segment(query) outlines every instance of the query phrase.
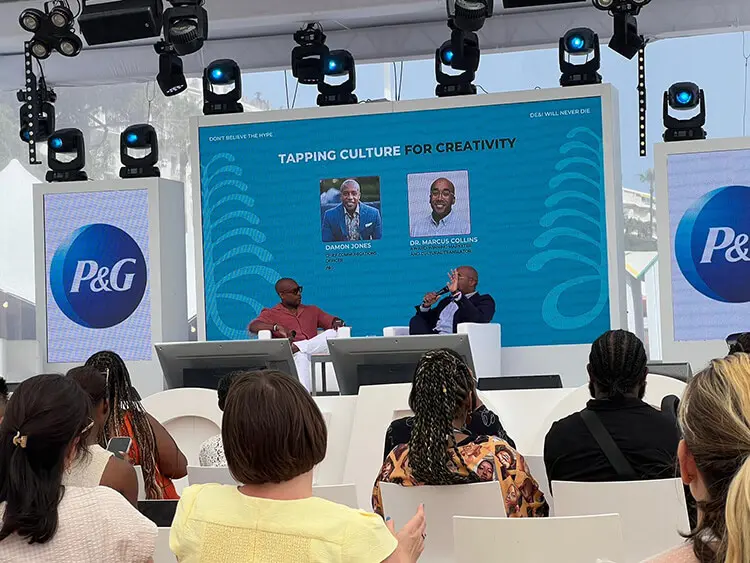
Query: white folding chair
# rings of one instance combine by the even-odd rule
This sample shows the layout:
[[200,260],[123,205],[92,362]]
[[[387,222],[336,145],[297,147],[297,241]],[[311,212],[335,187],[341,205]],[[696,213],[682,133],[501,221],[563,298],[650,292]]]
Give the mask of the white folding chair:
[[313,486],[313,496],[325,499],[332,502],[350,507],[358,510],[357,493],[356,488],[354,484],[342,484],[340,485],[335,485]]
[[169,546],[169,542],[170,528],[159,527],[158,530],[155,552],[153,558],[153,563],[176,563],[177,561]]
[[543,456],[533,455],[523,455],[524,459],[532,476],[537,482],[546,499],[550,509],[550,516],[554,515],[553,501],[546,471],[546,468]]
[[144,479],[142,469],[143,468],[139,465],[134,466],[136,474],[138,485],[138,493],[137,500],[146,500],[146,495]]
[[491,563],[503,561],[519,563],[622,563],[624,556],[623,540],[620,527],[620,517],[616,514],[594,516],[554,518],[489,518],[457,516],[453,518],[455,562],[481,561]]
[[680,479],[619,482],[553,482],[556,516],[575,516],[616,513],[620,515],[627,562],[639,562],[672,548],[685,540],[679,534],[690,531],[684,489]]
[[216,483],[224,485],[237,485],[228,468],[229,467],[212,467],[188,466],[188,479],[189,485],[212,483]]
[[[426,486],[406,487],[391,483],[380,483],[384,512],[386,516],[392,518],[396,531],[405,525],[415,514],[420,504],[424,504],[427,523],[427,536],[422,559],[427,562],[453,562],[453,516],[480,516],[501,518],[505,516],[505,506],[499,482],[493,481],[473,484],[445,486]],[[460,558],[456,561],[468,561],[468,559]]]
[[355,411],[357,403],[357,396],[314,396],[314,400],[323,414],[327,428],[327,445],[325,458],[315,469],[314,485],[336,485],[344,483],[344,472],[348,454]]

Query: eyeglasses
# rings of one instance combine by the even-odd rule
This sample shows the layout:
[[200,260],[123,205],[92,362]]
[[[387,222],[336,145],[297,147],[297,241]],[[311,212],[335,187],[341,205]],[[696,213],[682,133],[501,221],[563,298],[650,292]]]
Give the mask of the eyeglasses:
[[290,293],[295,295],[299,295],[302,293],[303,289],[302,285],[297,287],[293,289],[289,290],[288,290],[282,293]]

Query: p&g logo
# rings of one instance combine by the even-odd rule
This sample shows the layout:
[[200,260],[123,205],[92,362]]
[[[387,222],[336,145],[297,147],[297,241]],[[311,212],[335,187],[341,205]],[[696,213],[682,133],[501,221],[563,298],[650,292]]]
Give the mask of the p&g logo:
[[50,286],[54,299],[64,314],[75,323],[88,328],[108,328],[123,322],[136,310],[144,295],[147,282],[146,264],[143,254],[135,241],[123,230],[108,224],[96,223],[79,228],[55,251],[50,268]]
[[678,226],[675,239],[675,256],[681,271],[690,284],[703,295],[715,300],[730,303],[750,302],[750,186],[728,186],[707,193],[686,212]]

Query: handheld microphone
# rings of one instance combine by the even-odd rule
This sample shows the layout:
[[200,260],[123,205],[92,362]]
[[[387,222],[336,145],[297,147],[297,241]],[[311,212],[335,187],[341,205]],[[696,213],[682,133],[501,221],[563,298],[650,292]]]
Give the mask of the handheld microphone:
[[450,293],[450,289],[446,286],[436,292],[436,295],[439,296],[443,295],[447,293]]

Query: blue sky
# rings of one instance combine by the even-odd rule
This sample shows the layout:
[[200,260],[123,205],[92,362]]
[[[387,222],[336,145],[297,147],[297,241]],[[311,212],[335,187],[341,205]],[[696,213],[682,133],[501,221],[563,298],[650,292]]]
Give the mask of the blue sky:
[[[638,153],[638,123],[636,59],[629,61],[603,45],[601,71],[604,81],[612,84],[619,90],[622,175],[624,187],[643,190],[648,188],[639,182],[639,174],[653,166],[653,144],[662,140],[662,94],[674,82],[693,81],[705,90],[707,103],[707,131],[710,138],[743,136],[743,111],[746,105],[745,90],[746,59],[743,53],[743,33],[737,33],[661,40],[648,45],[646,63],[648,98],[647,127],[649,155],[642,159]],[[489,92],[496,92],[558,87],[559,74],[557,49],[483,55],[475,84],[481,85]],[[401,99],[434,98],[434,61],[430,60],[406,61],[404,65]],[[258,92],[276,108],[287,107],[283,71],[244,75],[243,87],[246,97]],[[393,80],[392,65],[379,64],[357,65],[357,94],[361,100],[383,98],[386,81]],[[299,86],[295,107],[314,107],[317,94],[315,87]],[[288,73],[289,95],[291,99],[297,82]],[[750,57],[750,37],[747,37],[747,56]]]

